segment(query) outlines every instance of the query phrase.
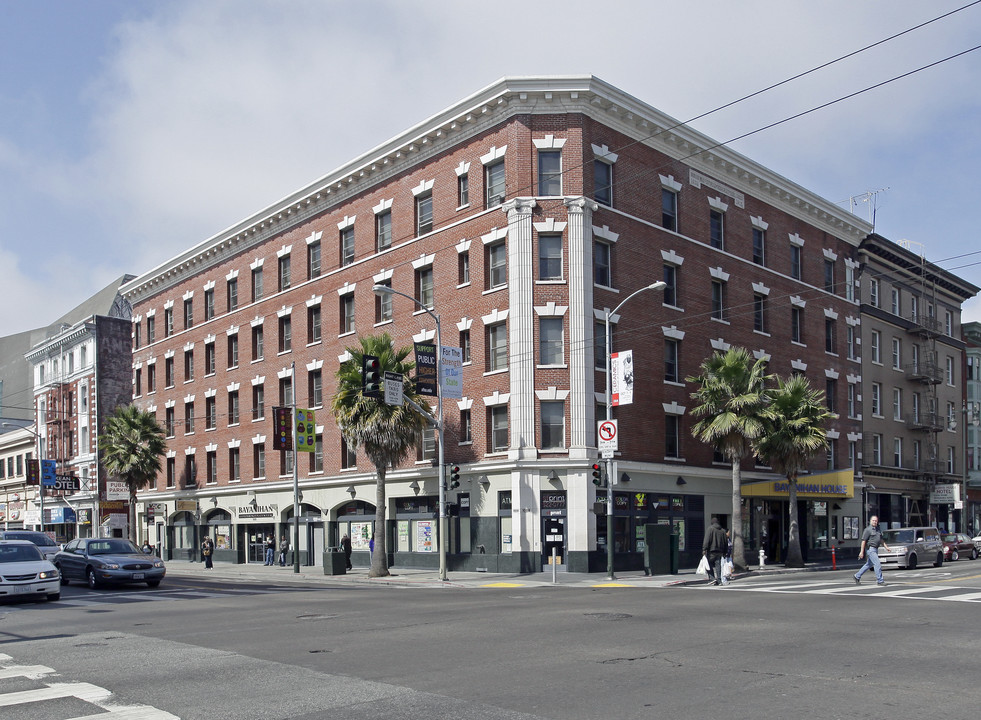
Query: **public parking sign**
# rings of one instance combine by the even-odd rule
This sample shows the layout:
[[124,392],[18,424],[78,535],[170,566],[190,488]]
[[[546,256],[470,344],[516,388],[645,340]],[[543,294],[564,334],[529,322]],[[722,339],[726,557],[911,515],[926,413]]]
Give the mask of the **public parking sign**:
[[602,420],[598,422],[598,450],[602,452],[605,451],[614,451],[618,450],[618,431],[617,420]]

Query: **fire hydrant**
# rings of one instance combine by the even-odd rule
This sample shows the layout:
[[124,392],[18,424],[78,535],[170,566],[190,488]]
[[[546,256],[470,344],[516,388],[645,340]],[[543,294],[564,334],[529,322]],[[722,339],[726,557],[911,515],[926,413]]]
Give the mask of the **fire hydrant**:
[[763,548],[761,547],[759,551],[759,567],[761,568],[765,567],[765,560],[766,556]]

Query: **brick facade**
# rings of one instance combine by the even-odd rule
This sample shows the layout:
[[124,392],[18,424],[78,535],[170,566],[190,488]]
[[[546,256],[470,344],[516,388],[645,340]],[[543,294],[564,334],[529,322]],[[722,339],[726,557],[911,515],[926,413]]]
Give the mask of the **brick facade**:
[[[390,282],[393,289],[417,298],[431,268],[434,310],[441,318],[444,345],[459,345],[461,332],[469,328],[472,361],[464,367],[464,401],[445,400],[447,461],[463,465],[464,484],[448,496],[454,507],[451,568],[538,569],[550,546],[546,517],[563,518],[562,563],[575,569],[599,568],[604,552],[592,507],[597,492],[589,477],[606,378],[595,349],[604,316],[632,292],[674,273],[677,294],[671,303],[654,293],[638,295],[616,318],[612,350],[632,349],[637,380],[633,405],[616,408],[621,440],[616,472],[630,474],[630,483],[616,488],[622,563],[638,563],[637,520],[681,522],[684,561],[691,560],[708,514],[729,515],[730,469],[690,435],[691,385],[684,382],[715,349],[738,344],[769,358],[773,373],[804,372],[818,389],[835,388],[838,408],[846,404],[845,376],[861,369],[844,354],[847,320],[860,317],[853,287],[857,248],[871,228],[845,211],[593,77],[503,80],[129,283],[123,290],[133,305],[135,401],[165,419],[168,406],[174,410],[174,432],[168,443],[176,471],[170,486],[165,472],[140,500],[166,508],[159,530],[177,554],[193,555],[203,525],[218,517],[229,538],[224,559],[242,562],[257,531],[279,533],[292,512],[292,484],[272,448],[272,406],[279,404],[280,381],[295,363],[298,406],[311,405],[309,372],[322,373],[323,470],[312,471],[305,457],[298,466],[308,533],[300,545],[306,562],[319,563],[320,543],[335,545],[349,513],[370,513],[375,472],[362,452],[352,468],[341,454],[342,439],[327,409],[339,361],[360,335],[389,332],[399,347],[433,335],[433,320],[404,297],[393,296],[393,320],[377,322],[373,283]],[[425,565],[435,561],[416,546],[413,500],[435,497],[437,472],[429,460],[411,460],[389,475],[390,517],[408,523],[390,534],[401,562]],[[848,467],[846,437],[861,434],[860,421],[842,414],[833,422],[838,454],[817,460],[814,470]],[[561,403],[564,413],[563,446],[543,448],[542,403]],[[540,193],[539,153],[560,153],[561,191]],[[554,326],[561,319],[562,362],[542,363],[542,321]],[[507,368],[491,369],[490,329],[503,322],[507,336]],[[491,410],[507,407],[508,447],[493,450]],[[561,237],[561,272],[542,266],[543,238]],[[272,509],[265,525],[239,519],[251,499]],[[680,417],[680,452],[667,453],[666,417]],[[612,206],[595,185],[599,161],[612,171]],[[377,218],[391,212],[391,246],[378,252]],[[504,201],[487,203],[488,186],[504,162]],[[665,343],[678,347],[677,380],[666,380]],[[667,229],[661,194],[666,190],[676,197],[675,227]],[[723,246],[712,247],[711,212],[723,215]],[[461,407],[472,412],[472,442],[460,441]],[[265,414],[252,417],[253,386],[263,386]],[[320,274],[309,275],[309,248],[320,242]],[[254,447],[265,446],[265,475],[254,477]],[[312,307],[320,307],[320,340],[308,337]],[[215,398],[217,427],[206,430],[206,396]],[[252,276],[262,267],[263,296],[252,302]],[[762,263],[754,261],[754,228],[766,243]],[[712,281],[723,283],[724,308],[713,307]],[[345,298],[354,301],[354,329],[345,332]],[[262,327],[263,357],[253,360],[253,332]],[[769,474],[748,460],[743,470],[749,478],[766,479]],[[230,423],[229,393],[239,395],[239,421]],[[291,349],[281,352],[281,327],[291,321]],[[237,308],[229,312],[228,281],[237,280]],[[194,405],[194,432],[182,427],[186,405]],[[241,477],[231,478],[231,453],[238,445]],[[289,268],[289,288],[279,290],[281,259]],[[426,214],[431,198],[432,230],[416,232]],[[468,178],[468,201],[460,205],[460,177]],[[800,248],[800,275],[792,270],[792,248]],[[793,309],[802,335],[790,342]],[[180,478],[192,454],[197,475]],[[206,318],[206,294],[213,294],[214,316]],[[353,227],[353,259],[343,242]],[[173,333],[165,334],[167,309],[173,313]],[[174,364],[173,384],[166,383],[168,357]],[[499,277],[499,258],[506,258],[506,283]],[[193,378],[185,374],[185,353],[192,358]],[[764,314],[762,331],[753,330],[758,311]],[[213,345],[214,373],[204,366]],[[470,280],[460,277],[466,252]],[[212,452],[216,481],[205,467]],[[610,260],[608,279],[596,266]],[[237,334],[237,362],[229,358]],[[156,387],[147,388],[152,365]]]

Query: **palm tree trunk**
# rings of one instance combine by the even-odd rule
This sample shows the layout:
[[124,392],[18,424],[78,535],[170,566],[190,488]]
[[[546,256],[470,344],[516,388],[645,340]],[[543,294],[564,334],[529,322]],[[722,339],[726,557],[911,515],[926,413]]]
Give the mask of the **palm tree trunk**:
[[733,565],[741,570],[746,570],[744,543],[742,534],[741,469],[739,459],[732,459],[732,505],[731,534],[733,545]]
[[371,562],[368,577],[385,577],[391,575],[387,566],[386,517],[386,492],[385,488],[386,468],[382,465],[376,465],[377,476],[376,489],[376,508],[374,530],[374,547],[371,558]]
[[130,484],[129,488],[128,521],[129,525],[128,530],[128,538],[135,544],[137,544],[136,512],[137,496],[136,489]]
[[789,490],[788,529],[789,527],[787,557],[785,566],[799,568],[804,566],[800,543],[799,532],[798,510],[797,495],[797,478],[788,476]]

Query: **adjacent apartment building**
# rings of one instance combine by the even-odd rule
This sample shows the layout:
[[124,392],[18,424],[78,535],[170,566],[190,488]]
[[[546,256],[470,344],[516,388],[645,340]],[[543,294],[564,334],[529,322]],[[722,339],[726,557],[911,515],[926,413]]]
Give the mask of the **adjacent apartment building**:
[[[751,548],[779,560],[786,535],[787,489],[765,468],[747,459],[742,517],[731,518],[729,462],[691,437],[691,384],[685,381],[712,352],[739,345],[768,360],[772,373],[806,373],[835,413],[829,453],[817,459],[799,498],[805,551],[820,552],[830,543],[855,545],[866,499],[854,473],[864,466],[861,400],[865,358],[854,350],[864,341],[860,276],[871,227],[862,219],[593,76],[504,78],[136,278],[122,288],[133,309],[132,379],[135,402],[156,414],[169,436],[165,468],[152,488],[140,494],[141,526],[168,557],[194,557],[203,533],[217,539],[217,561],[258,561],[265,535],[281,536],[293,518],[292,453],[272,450],[272,406],[287,405],[295,387],[298,405],[316,411],[316,451],[298,457],[302,563],[319,565],[325,548],[350,533],[357,561],[365,562],[374,516],[374,469],[362,451],[346,445],[328,410],[336,370],[360,335],[388,332],[399,347],[435,337],[433,318],[407,298],[373,293],[375,283],[408,295],[440,316],[443,343],[463,350],[463,398],[445,400],[445,461],[462,466],[462,483],[449,491],[449,569],[511,571],[547,568],[553,549],[561,568],[592,571],[606,567],[607,516],[593,511],[607,496],[590,481],[597,453],[597,421],[605,418],[605,353],[632,350],[635,380],[633,404],[619,406],[612,537],[617,569],[642,565],[645,524],[669,524],[678,533],[682,563],[695,563],[709,516],[740,523]],[[390,550],[396,566],[436,566],[437,466],[434,434],[421,435],[417,455],[388,474]],[[638,295],[613,316],[612,347],[605,347],[605,315],[635,291],[661,279],[667,288]],[[955,310],[962,285],[935,307]]]

